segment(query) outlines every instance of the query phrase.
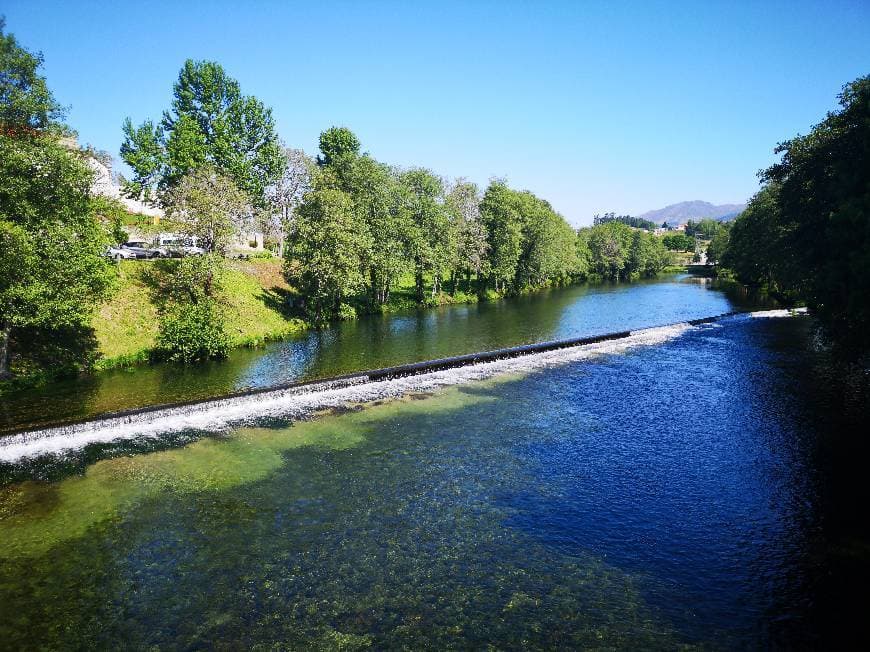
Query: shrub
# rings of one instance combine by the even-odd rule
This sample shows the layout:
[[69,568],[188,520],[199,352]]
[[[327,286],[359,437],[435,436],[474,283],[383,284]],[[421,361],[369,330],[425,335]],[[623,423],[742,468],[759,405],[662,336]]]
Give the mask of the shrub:
[[155,353],[159,359],[188,363],[210,359],[223,358],[227,356],[230,344],[229,338],[225,331],[223,321],[213,302],[206,302],[179,304],[162,315]]
[[341,303],[338,309],[337,318],[342,321],[346,321],[355,320],[357,317],[357,312],[355,308],[351,305],[346,303]]

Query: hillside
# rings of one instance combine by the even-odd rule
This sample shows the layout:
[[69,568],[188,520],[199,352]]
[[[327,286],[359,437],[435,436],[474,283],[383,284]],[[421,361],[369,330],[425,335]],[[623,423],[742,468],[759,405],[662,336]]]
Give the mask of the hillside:
[[[227,303],[226,324],[233,345],[240,346],[260,343],[266,340],[284,337],[303,330],[306,326],[301,320],[288,317],[284,311],[284,298],[289,289],[280,272],[280,261],[256,260],[251,262],[229,261],[224,284]],[[92,323],[103,359],[97,366],[103,368],[144,360],[155,343],[158,325],[158,309],[146,274],[154,264],[137,261],[121,261],[118,272],[118,285],[112,297],[100,307]]]
[[745,209],[745,204],[729,204],[717,205],[701,200],[686,201],[670,205],[663,208],[649,211],[638,216],[643,219],[659,224],[666,222],[671,225],[677,225],[691,220],[699,220],[703,218],[711,218],[721,221],[728,221],[733,219]]

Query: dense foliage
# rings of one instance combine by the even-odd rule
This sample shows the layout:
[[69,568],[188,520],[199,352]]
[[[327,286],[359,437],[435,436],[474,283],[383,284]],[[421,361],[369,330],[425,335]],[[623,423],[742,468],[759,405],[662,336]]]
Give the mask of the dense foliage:
[[225,330],[219,307],[212,301],[203,301],[198,303],[182,303],[174,305],[162,314],[155,352],[157,358],[175,362],[192,363],[209,359],[226,357],[229,350],[229,338]]
[[266,191],[281,175],[285,163],[270,110],[255,97],[242,95],[237,81],[233,79],[215,62],[186,60],[174,86],[171,110],[166,112],[158,125],[149,119],[136,128],[128,117],[123,125],[125,139],[121,148],[121,157],[132,168],[134,175],[126,186],[132,196],[153,199],[157,194],[175,186],[185,175],[202,167],[211,166],[227,176],[254,201],[262,202]]
[[627,215],[617,215],[613,212],[602,215],[596,214],[593,218],[593,226],[603,225],[612,222],[618,222],[632,227],[652,231],[658,227],[654,222],[638,217]]
[[619,222],[614,221],[580,231],[584,244],[590,273],[602,279],[619,281],[653,276],[669,263],[670,257],[661,240],[648,232],[632,228]]
[[214,358],[226,357],[229,346],[229,337],[225,330],[223,313],[226,308],[222,282],[226,271],[223,257],[216,253],[208,253],[204,255],[187,257],[176,261],[163,261],[152,268],[151,275],[160,308],[160,321],[154,356],[159,359],[188,363]]
[[61,113],[42,76],[37,74],[43,58],[20,47],[13,36],[4,33],[0,22],[0,226],[0,378],[16,372],[36,372],[48,367],[75,369],[93,360],[93,337],[89,325],[95,306],[108,290],[113,276],[103,256],[109,232],[96,217],[89,193],[93,175],[79,152],[64,145],[60,137],[66,130],[57,120]]
[[764,187],[750,202],[745,212],[734,222],[722,261],[744,282],[765,285],[775,292],[790,299],[805,301],[818,315],[839,342],[870,350],[870,171],[870,79],[868,75],[848,84],[839,97],[840,109],[832,112],[806,136],[798,136],[779,145],[775,151],[782,155],[781,161],[762,173]]
[[696,242],[694,237],[686,234],[677,232],[678,233],[670,233],[663,236],[662,241],[665,248],[671,251],[678,251],[687,252],[694,251],[696,246]]
[[511,294],[592,277],[625,281],[658,273],[670,259],[660,239],[648,232],[611,219],[577,233],[547,202],[526,191],[513,190],[502,180],[493,180],[482,194],[476,185],[460,178],[451,184],[426,168],[395,169],[361,153],[359,139],[345,127],[334,127],[322,133],[316,169],[303,175],[309,190],[296,201],[289,224],[284,276],[300,293],[299,303],[314,322],[353,315],[351,305],[362,311],[381,310],[404,275],[413,279],[413,300],[421,306],[439,302],[438,293]]
[[688,220],[685,230],[686,235],[692,237],[697,236],[703,239],[707,240],[711,239],[724,228],[723,223],[710,218],[704,218],[699,221]]
[[[285,271],[288,281],[300,291],[300,303],[315,322],[349,314],[350,304],[362,310],[379,310],[389,301],[391,293],[405,274],[413,279],[414,301],[424,305],[437,301],[438,294],[463,292],[486,296],[487,292],[514,293],[585,278],[589,267],[584,241],[547,202],[526,191],[516,191],[497,179],[481,194],[477,186],[461,178],[452,184],[424,168],[396,169],[360,153],[360,140],[346,128],[334,127],[321,134],[321,153],[317,159],[317,169],[305,178],[310,188],[295,208],[288,230]],[[649,266],[641,264],[642,274]]]

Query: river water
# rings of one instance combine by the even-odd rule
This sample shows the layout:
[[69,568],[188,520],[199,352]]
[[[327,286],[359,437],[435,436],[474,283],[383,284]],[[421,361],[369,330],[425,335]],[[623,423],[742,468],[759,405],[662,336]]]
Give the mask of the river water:
[[707,280],[680,275],[632,284],[578,285],[496,302],[445,307],[417,312],[370,317],[303,334],[297,338],[270,343],[265,348],[234,350],[229,360],[188,367],[165,364],[113,371],[0,396],[0,433],[67,419],[79,419],[111,411],[211,397],[255,387],[264,387],[288,381],[316,379],[370,369],[549,340],[592,335],[660,325],[758,306],[758,301],[747,298],[737,287],[714,288]]
[[[385,383],[339,395],[326,389],[303,410],[298,397],[268,396],[223,409],[242,419],[195,421],[175,413],[153,423],[118,426],[118,439],[76,444],[53,455],[38,447],[5,464],[0,502],[0,647],[17,648],[247,648],[306,649],[584,648],[671,649],[681,646],[728,649],[839,646],[862,636],[869,543],[863,509],[869,492],[860,480],[867,447],[862,442],[870,393],[866,372],[837,363],[816,346],[812,319],[739,316],[702,326],[645,330],[629,341],[553,353]],[[412,360],[543,339],[644,327],[748,307],[748,299],[676,278],[665,283],[566,291],[510,304],[398,318],[322,334],[340,349],[304,364],[298,378],[396,362],[387,343],[350,352],[351,332],[372,343],[392,331]],[[273,346],[238,368],[235,384],[284,380],[294,350],[315,345],[307,340]],[[404,319],[428,321],[447,338],[402,336]],[[453,329],[468,325],[469,348]]]

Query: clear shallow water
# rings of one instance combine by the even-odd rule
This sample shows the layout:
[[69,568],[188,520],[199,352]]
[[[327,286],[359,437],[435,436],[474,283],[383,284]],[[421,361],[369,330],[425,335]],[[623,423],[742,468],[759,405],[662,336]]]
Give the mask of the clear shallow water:
[[870,396],[866,374],[841,367],[807,348],[812,336],[809,319],[741,320],[691,329],[655,346],[457,386],[295,423],[273,418],[172,448],[127,456],[122,446],[85,461],[76,460],[52,482],[14,481],[0,491],[0,638],[7,646],[114,647],[255,647],[326,648],[567,647],[671,648],[683,644],[722,648],[819,647],[858,635],[866,605],[868,542],[862,507],[868,495],[860,474],[867,451],[861,440]]
[[0,396],[0,433],[59,420],[87,417],[110,411],[217,396],[252,387],[263,387],[289,381],[322,378],[350,372],[548,340],[582,336],[661,325],[759,306],[758,301],[749,299],[736,288],[720,288],[702,279],[672,275],[663,279],[629,284],[582,286],[557,289],[499,302],[446,307],[412,313],[372,317],[305,334],[298,338],[269,344],[263,349],[235,351],[227,361],[189,367],[166,365],[120,370]]

